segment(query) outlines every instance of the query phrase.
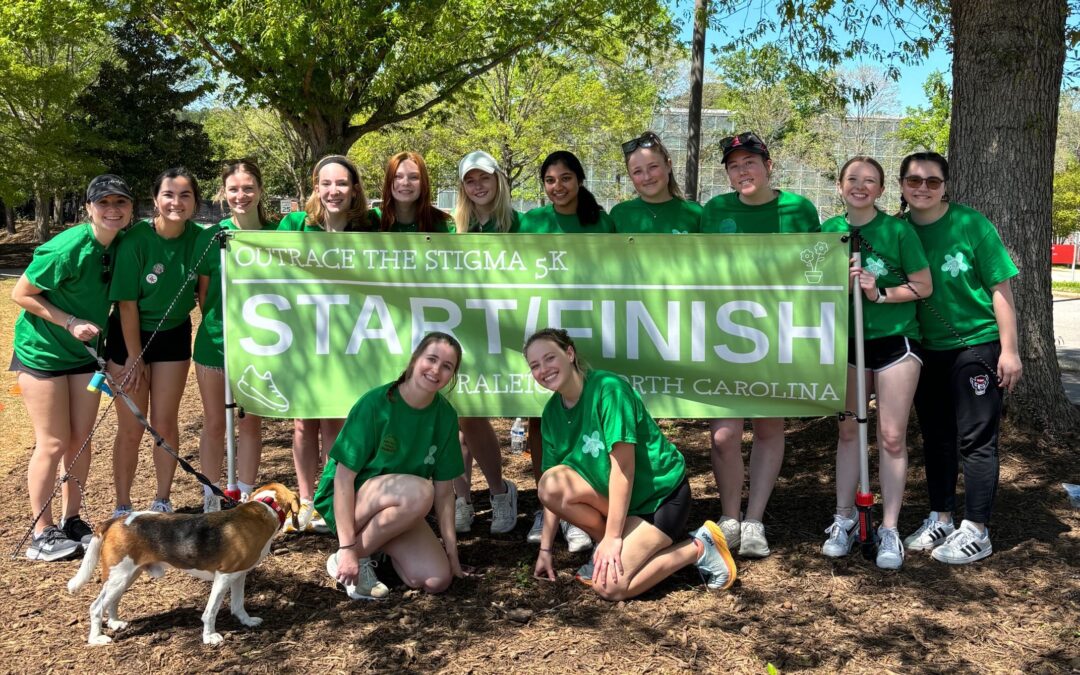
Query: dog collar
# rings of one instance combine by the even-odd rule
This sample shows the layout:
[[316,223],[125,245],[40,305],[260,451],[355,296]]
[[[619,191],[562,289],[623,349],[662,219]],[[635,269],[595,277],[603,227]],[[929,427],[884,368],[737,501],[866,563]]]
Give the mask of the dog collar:
[[269,506],[277,514],[279,521],[279,527],[283,526],[286,521],[286,515],[284,511],[272,497],[266,496],[268,497],[263,497],[256,500]]

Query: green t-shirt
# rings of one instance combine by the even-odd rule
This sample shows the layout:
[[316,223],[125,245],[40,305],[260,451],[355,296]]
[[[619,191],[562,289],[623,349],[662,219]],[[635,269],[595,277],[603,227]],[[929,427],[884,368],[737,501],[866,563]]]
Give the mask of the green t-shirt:
[[[107,248],[98,242],[89,223],[83,223],[67,229],[35,249],[33,257],[24,274],[29,282],[43,291],[42,296],[61,310],[93,322],[100,327],[104,336],[111,304],[108,297],[109,283],[106,278],[106,270],[112,268],[120,235]],[[27,367],[51,372],[71,369],[94,362],[83,343],[73,337],[67,329],[23,310],[19,315],[14,328],[14,352]],[[99,339],[98,351],[103,342]]]
[[598,222],[593,225],[583,225],[576,214],[565,215],[556,212],[553,203],[533,209],[522,215],[519,232],[530,234],[571,233],[615,233],[615,226],[609,214],[601,210]]
[[702,206],[695,202],[677,198],[673,198],[663,203],[647,203],[639,197],[618,204],[612,207],[610,216],[615,225],[615,232],[632,234],[637,233],[683,234],[700,232],[701,226]]
[[560,464],[572,468],[601,495],[608,496],[611,467],[610,453],[616,443],[625,442],[635,445],[634,478],[628,508],[628,515],[648,514],[657,510],[662,502],[679,486],[686,474],[684,457],[662,433],[635,390],[619,376],[607,371],[594,370],[586,373],[581,399],[570,409],[565,408],[560,394],[555,393],[546,404],[542,417],[543,453],[543,471]]
[[392,384],[388,383],[365,393],[352,408],[333,446],[314,497],[314,505],[332,531],[336,532],[333,503],[336,468],[339,462],[357,473],[354,485],[356,491],[367,479],[386,474],[406,474],[442,481],[451,480],[463,474],[464,468],[458,434],[458,416],[452,405],[440,394],[436,394],[434,401],[423,409],[414,409],[395,391],[391,399],[387,397]]
[[167,239],[158,235],[151,221],[143,219],[134,225],[119,243],[109,295],[110,301],[137,301],[140,318],[140,330],[147,331],[158,329],[167,330],[181,325],[189,316],[196,303],[197,282],[187,277],[194,272],[194,265],[203,255],[216,256],[217,250],[204,251],[194,248],[203,229],[191,221],[187,222],[182,233],[175,238]]
[[[322,232],[326,231],[322,225],[307,223],[307,213],[303,211],[293,211],[282,218],[273,229],[280,231],[315,232]],[[379,231],[379,213],[377,209],[372,209],[368,211],[366,222],[359,224],[350,223],[344,231],[349,232]]]
[[992,303],[992,287],[1015,276],[1018,272],[992,223],[980,213],[965,205],[951,203],[944,216],[935,222],[927,225],[912,224],[924,247],[932,277],[933,293],[927,302],[918,303],[918,316],[926,348],[937,350],[959,349],[963,344],[940,318],[925,305],[929,302],[969,344],[983,344],[1000,338]]
[[[911,224],[878,211],[874,219],[860,229],[860,234],[873,252],[862,246],[862,265],[865,270],[875,275],[878,287],[893,288],[902,285],[902,278],[891,270],[902,270],[905,276],[927,268],[928,264],[922,245]],[[869,340],[892,336],[904,336],[920,341],[921,335],[916,313],[916,302],[886,303],[881,304],[863,301],[864,340]],[[839,215],[826,220],[822,225],[822,232],[849,232],[849,226],[845,216]],[[854,315],[849,312],[849,325],[853,327]],[[849,334],[854,335],[853,329]]]
[[[494,218],[489,218],[485,223],[481,224],[474,220],[470,223],[468,233],[501,233]],[[516,233],[520,231],[522,214],[517,211],[512,211],[512,218],[510,227],[506,233]],[[451,219],[448,223],[448,231],[451,233],[456,233],[456,223]]]
[[704,206],[701,223],[701,233],[731,233],[754,234],[783,233],[803,233],[820,231],[820,219],[816,208],[811,201],[795,193],[780,191],[775,199],[763,205],[748,205],[741,202],[738,193],[733,191],[712,197]]
[[[194,342],[193,359],[197,364],[221,369],[224,365],[223,329],[220,256],[216,249],[206,253],[198,263],[195,270],[198,275],[209,277],[209,282],[202,310],[203,316]],[[199,237],[195,246],[195,252],[203,252],[208,246],[219,247],[221,243],[214,238],[221,230],[238,230],[232,219],[228,217],[216,225],[206,228]],[[276,223],[265,223],[260,229],[264,231],[272,231],[277,229]]]

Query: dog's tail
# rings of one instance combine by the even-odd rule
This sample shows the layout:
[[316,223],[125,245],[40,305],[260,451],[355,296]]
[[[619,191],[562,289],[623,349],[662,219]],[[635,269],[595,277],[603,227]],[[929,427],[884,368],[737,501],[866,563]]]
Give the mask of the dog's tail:
[[102,541],[102,533],[99,532],[94,534],[87,548],[79,569],[75,576],[68,582],[67,586],[69,593],[74,594],[86,584],[90,579],[98,563]]

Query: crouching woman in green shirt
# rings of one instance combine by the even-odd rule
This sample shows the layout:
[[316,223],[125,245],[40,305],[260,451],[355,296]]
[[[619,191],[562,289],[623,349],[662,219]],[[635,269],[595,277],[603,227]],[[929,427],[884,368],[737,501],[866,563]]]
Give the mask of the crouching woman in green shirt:
[[683,455],[663,435],[633,388],[615,373],[584,368],[572,340],[565,330],[548,328],[535,333],[526,343],[524,352],[536,382],[555,392],[543,410],[543,472],[537,491],[544,510],[540,549],[533,576],[555,580],[551,551],[560,517],[587,532],[597,544],[589,561],[578,570],[577,579],[588,584],[604,599],[615,601],[637,596],[685,566],[695,563],[710,589],[726,589],[735,581],[736,568],[719,525],[708,520],[687,539],[683,539],[691,498]]
[[[380,550],[388,556],[400,578],[410,587],[436,594],[446,589],[454,577],[464,576],[459,560],[456,541],[453,482],[463,471],[456,410],[440,393],[456,377],[462,353],[461,345],[449,334],[434,332],[424,337],[413,353],[407,367],[397,380],[368,391],[352,408],[334,444],[314,498],[314,506],[338,538],[340,548],[327,559],[327,574],[344,586],[349,598],[370,600],[387,598],[388,588],[378,580],[370,556]],[[441,546],[425,519],[434,504],[442,540]]]

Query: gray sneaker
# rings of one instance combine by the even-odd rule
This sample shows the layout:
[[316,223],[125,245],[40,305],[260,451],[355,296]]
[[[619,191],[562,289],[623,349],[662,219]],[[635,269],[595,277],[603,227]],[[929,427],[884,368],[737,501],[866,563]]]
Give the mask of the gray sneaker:
[[[383,600],[389,596],[389,588],[378,579],[374,570],[376,563],[367,557],[359,558],[359,573],[356,585],[343,585],[349,598],[355,600]],[[336,583],[341,584],[337,580],[337,551],[329,556],[326,565],[326,569],[329,575]]]
[[854,519],[846,517],[840,514],[834,514],[834,521],[825,532],[829,535],[822,547],[822,555],[835,558],[848,555],[853,547],[857,538],[856,533],[858,522]]
[[570,553],[577,553],[592,548],[593,544],[591,538],[587,533],[576,526],[566,521],[561,521],[560,526],[564,537],[567,542]]
[[93,535],[93,530],[78,514],[70,518],[67,518],[61,521],[60,528],[67,537],[69,539],[77,542],[84,546],[89,545]]
[[71,540],[61,529],[55,526],[48,526],[41,534],[33,536],[30,544],[26,551],[26,557],[30,560],[37,560],[49,562],[68,559],[78,554],[81,549],[79,542]]
[[467,501],[464,497],[457,497],[455,500],[455,531],[459,533],[467,533],[471,531],[471,527],[474,519],[474,509],[472,504]]
[[158,498],[153,501],[149,510],[153,512],[169,514],[175,512],[169,499],[164,499]]
[[878,530],[878,549],[876,559],[876,565],[883,569],[900,569],[904,560],[905,552],[896,528],[886,528],[882,526]]
[[114,510],[112,514],[111,518],[118,518],[125,517],[129,515],[134,511],[131,505],[118,505]]
[[502,494],[491,494],[492,513],[491,534],[504,534],[513,530],[517,521],[517,489],[515,484],[508,480],[503,480],[507,491]]
[[728,547],[732,550],[739,549],[741,542],[741,522],[734,518],[723,515],[717,523],[723,533]]
[[744,520],[741,525],[741,542],[739,550],[740,557],[759,558],[767,557],[771,553],[765,535],[765,529],[762,522],[754,520]]
[[929,516],[915,532],[904,539],[904,545],[907,549],[919,551],[932,550],[943,543],[949,535],[953,534],[955,527],[952,520],[943,522],[938,520],[938,512],[932,510]]
[[543,510],[537,510],[534,517],[534,521],[527,535],[526,539],[527,543],[536,544],[540,544],[542,536],[543,522]]

